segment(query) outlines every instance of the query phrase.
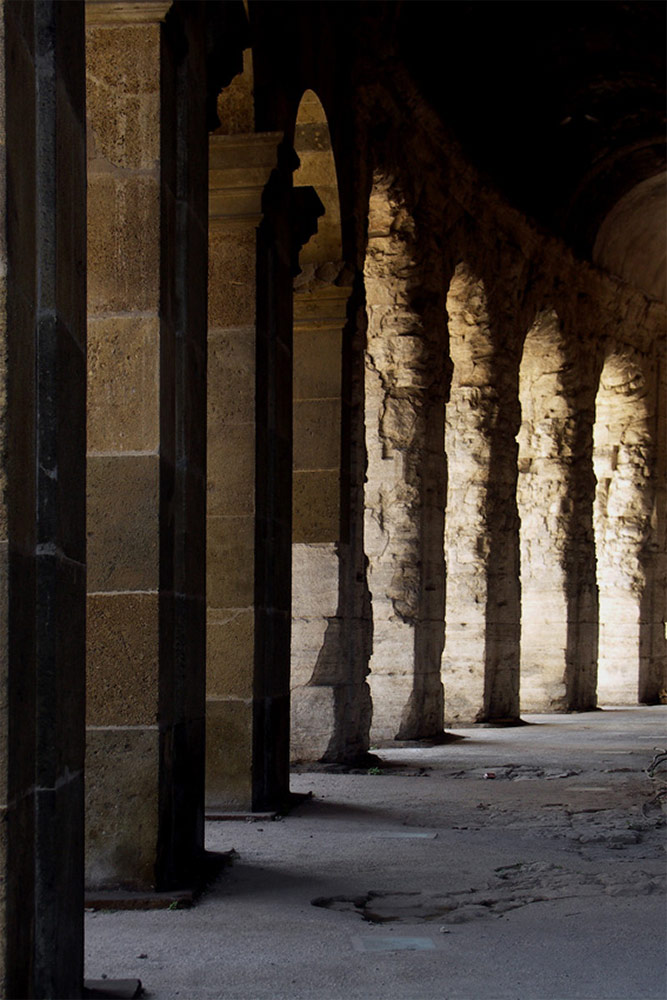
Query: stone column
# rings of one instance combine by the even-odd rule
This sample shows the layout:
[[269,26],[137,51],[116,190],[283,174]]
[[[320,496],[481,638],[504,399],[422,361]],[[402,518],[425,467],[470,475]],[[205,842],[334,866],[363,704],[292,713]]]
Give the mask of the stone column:
[[498,330],[499,320],[491,317],[484,283],[475,277],[465,264],[458,265],[447,296],[451,356],[454,366],[450,401],[447,406],[445,443],[448,465],[448,489],[445,522],[445,552],[447,567],[446,636],[443,669],[447,721],[514,721],[519,715],[519,630],[520,624],[518,526],[515,499],[516,477],[516,449],[514,416],[519,413],[514,352]]
[[645,556],[651,540],[651,518],[654,507],[654,485],[652,475],[655,459],[655,441],[653,436],[651,386],[646,377],[645,359],[624,348],[609,353],[602,372],[597,399],[594,438],[594,466],[597,483],[595,502],[595,528],[600,608],[600,640],[598,670],[598,701],[602,704],[637,704],[642,670],[641,658],[642,610],[648,584]]
[[547,311],[539,315],[526,336],[520,371],[521,429],[519,435],[519,475],[516,494],[521,524],[522,627],[521,632],[521,709],[530,712],[545,712],[594,707],[596,645],[595,583],[591,512],[591,456],[593,405],[587,387],[585,359],[571,359],[556,312]]
[[[257,674],[257,645],[261,627],[258,617],[258,545],[266,547],[269,541],[257,525],[258,492],[271,471],[258,460],[258,440],[265,430],[258,425],[259,391],[266,393],[266,369],[258,373],[257,260],[257,229],[262,219],[262,197],[271,173],[277,167],[280,133],[211,136],[210,145],[209,262],[209,320],[207,562],[207,804],[210,809],[249,810],[262,807],[262,764],[253,750],[258,711],[267,695]],[[291,381],[291,369],[284,375]]]
[[354,363],[349,344],[352,331],[346,317],[350,288],[330,284],[294,294],[294,441],[291,682],[291,752],[293,759],[354,761],[367,750],[370,715],[365,627],[360,621],[359,582],[365,574],[349,581],[352,561],[359,558],[353,524],[360,487],[351,485],[353,452],[349,389],[343,394],[343,349],[351,369]]
[[0,993],[6,997],[81,997],[83,982],[83,812],[85,608],[85,106],[83,4],[43,2],[5,3],[0,11],[0,118],[3,225],[0,232],[1,285],[0,306],[0,396],[3,408],[0,519]]
[[651,431],[654,438],[655,471],[653,477],[653,508],[650,534],[643,552],[643,562],[646,579],[646,586],[641,608],[639,701],[647,703],[667,702],[667,370],[664,345],[657,337],[650,356],[650,392],[654,404],[651,416]]
[[90,885],[165,889],[192,886],[203,851],[205,369],[206,335],[206,147],[203,7],[195,2],[168,12],[169,3],[90,3],[87,8],[89,160],[88,174],[89,374],[88,475],[88,655],[87,866]]
[[445,461],[442,447],[444,402],[443,343],[431,342],[436,330],[423,313],[423,291],[428,282],[426,266],[419,255],[413,220],[396,199],[390,185],[381,179],[371,195],[368,246],[364,271],[368,320],[366,376],[366,418],[368,461],[366,500],[366,549],[369,560],[368,581],[373,603],[373,651],[369,681],[373,705],[371,740],[438,738],[444,725],[440,667],[443,639],[443,601],[444,571],[442,547]]

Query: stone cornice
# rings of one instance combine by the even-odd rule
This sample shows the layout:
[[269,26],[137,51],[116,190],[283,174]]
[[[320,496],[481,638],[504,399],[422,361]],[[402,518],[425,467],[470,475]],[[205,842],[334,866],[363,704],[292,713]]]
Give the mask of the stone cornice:
[[258,223],[261,218],[261,202],[262,194],[272,172],[278,166],[278,149],[283,137],[282,132],[227,136],[213,135],[209,141],[209,218],[211,222],[224,220],[229,223],[234,220]]
[[172,0],[86,0],[86,25],[109,25],[154,24],[162,21],[171,6]]

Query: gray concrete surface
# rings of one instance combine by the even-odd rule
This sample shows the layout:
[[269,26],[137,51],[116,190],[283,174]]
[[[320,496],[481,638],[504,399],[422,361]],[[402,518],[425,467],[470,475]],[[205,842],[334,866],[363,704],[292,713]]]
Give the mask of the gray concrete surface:
[[509,729],[457,729],[463,739],[437,747],[382,749],[383,774],[302,772],[292,776],[292,790],[314,795],[281,821],[252,823],[210,822],[206,846],[215,851],[235,850],[239,856],[193,910],[86,914],[86,976],[141,977],[148,996],[166,1000],[490,1000],[663,1000],[667,992],[665,969],[665,812],[658,794],[667,774],[650,779],[645,772],[657,747],[666,744],[667,706],[559,716],[525,716],[530,725]]

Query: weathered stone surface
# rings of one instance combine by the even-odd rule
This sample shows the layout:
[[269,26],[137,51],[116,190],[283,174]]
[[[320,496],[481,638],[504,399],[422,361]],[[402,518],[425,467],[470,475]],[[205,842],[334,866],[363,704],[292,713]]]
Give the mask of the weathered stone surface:
[[119,455],[91,456],[88,461],[88,591],[157,590],[159,573],[158,558],[158,507],[159,459],[157,455]]
[[252,808],[253,781],[252,776],[252,744],[253,710],[252,699],[228,698],[223,699],[207,698],[207,736],[206,751],[207,785],[207,807],[224,806],[229,809],[248,810]]
[[207,618],[207,693],[209,697],[221,697],[226,696],[249,699],[253,692],[254,624],[254,614],[252,609],[224,611],[220,609],[210,608]]
[[87,717],[90,725],[150,725],[158,723],[158,594],[114,593],[110,594],[90,594],[87,603]]
[[600,591],[600,646],[598,680],[598,697],[601,703],[622,704],[635,703],[639,696],[641,668],[640,659],[644,591],[646,586],[646,563],[651,535],[651,517],[655,502],[653,468],[655,444],[652,440],[650,416],[655,407],[640,359],[628,353],[611,352],[602,371],[597,399],[594,438],[594,459],[597,484],[595,503],[595,530]]
[[[413,220],[387,178],[377,176],[370,207],[370,235],[365,264],[368,327],[366,363],[366,441],[368,456],[365,532],[366,550],[369,557],[369,585],[373,598],[374,640],[369,680],[374,708],[371,740],[435,736],[442,728],[442,688],[439,676],[443,634],[442,609],[444,570],[442,555],[442,507],[430,499],[443,491],[445,466],[442,445],[442,404],[446,390],[445,372],[437,344],[443,334],[442,315],[427,316],[417,303],[417,289],[433,280],[429,253],[419,247]],[[396,678],[393,697],[386,677]]]
[[210,607],[219,608],[242,608],[252,606],[254,597],[253,575],[255,535],[253,516],[217,516],[208,518],[207,577],[207,599]]
[[159,27],[158,23],[151,25],[88,26],[86,34],[87,58],[93,69],[87,76],[87,111],[92,124],[90,157],[94,160],[100,159],[110,166],[126,169],[155,169],[158,163],[160,152],[159,113],[159,75],[153,72],[152,56],[159,42]]
[[157,317],[128,316],[90,317],[88,324],[88,392],[89,396],[87,442],[89,452],[136,451],[157,451],[158,444],[159,394],[159,322]]
[[[155,885],[155,866],[158,832],[158,788],[156,778],[159,759],[159,732],[157,726],[150,728],[93,728],[88,731],[86,758],[86,816],[87,820],[86,843],[86,880],[90,887],[114,887],[139,888]],[[124,806],[119,808],[121,798]]]
[[156,311],[159,303],[159,179],[141,174],[90,173],[88,188],[88,262],[88,305],[92,313],[121,312],[131,309],[141,311]]

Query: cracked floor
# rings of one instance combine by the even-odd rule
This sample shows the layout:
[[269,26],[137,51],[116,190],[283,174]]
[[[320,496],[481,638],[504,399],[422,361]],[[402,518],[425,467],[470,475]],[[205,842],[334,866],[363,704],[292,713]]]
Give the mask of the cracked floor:
[[292,777],[292,791],[313,794],[286,817],[274,822],[219,822],[207,824],[207,848],[237,853],[234,862],[193,910],[87,914],[87,976],[140,977],[149,996],[169,1000],[357,1000],[570,1000],[665,1000],[665,872],[667,767],[647,775],[656,748],[666,746],[667,706],[557,716],[525,716],[530,725],[508,729],[476,728],[455,730],[460,739],[436,747],[398,747],[376,751],[381,763],[368,771],[342,774],[339,769],[298,770]]

